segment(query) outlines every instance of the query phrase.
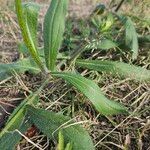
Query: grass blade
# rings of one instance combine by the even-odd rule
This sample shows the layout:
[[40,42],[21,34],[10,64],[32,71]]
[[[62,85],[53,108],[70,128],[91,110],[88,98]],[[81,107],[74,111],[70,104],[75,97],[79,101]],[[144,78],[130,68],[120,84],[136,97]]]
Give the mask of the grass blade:
[[104,115],[112,115],[122,113],[127,113],[127,111],[125,107],[118,103],[110,100],[105,97],[98,86],[92,81],[85,78],[80,75],[73,74],[67,73],[52,72],[52,74],[53,76],[62,78],[73,85],[87,97],[89,98],[89,99],[93,104],[98,111]]
[[136,66],[127,64],[122,62],[116,62],[107,60],[103,61],[99,60],[77,60],[76,63],[76,65],[86,68],[102,72],[111,73],[113,75],[118,75],[125,78],[128,77],[135,80],[140,81],[150,81],[150,70],[147,70],[141,67]]
[[59,131],[58,129],[60,128],[62,133],[64,137],[65,144],[68,144],[66,143],[71,142],[73,150],[94,150],[94,147],[90,137],[88,134],[81,126],[77,125],[70,125],[74,123],[74,122],[69,120],[71,119],[69,118],[57,113],[47,111],[42,109],[38,109],[30,106],[27,106],[27,113],[30,117],[30,121],[36,125],[41,131],[42,132],[50,138],[54,138],[53,137],[57,138],[58,136]]
[[63,39],[63,35],[65,27],[65,17],[67,12],[68,0],[52,0],[47,12],[45,16],[44,23],[44,48],[45,58],[46,64],[48,69],[52,71],[55,69],[57,56],[58,52],[58,50],[60,47]]

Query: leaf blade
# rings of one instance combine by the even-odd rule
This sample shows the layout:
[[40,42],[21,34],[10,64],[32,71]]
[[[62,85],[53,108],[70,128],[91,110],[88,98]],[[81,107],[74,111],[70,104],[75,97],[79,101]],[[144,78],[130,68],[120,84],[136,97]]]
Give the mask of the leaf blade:
[[49,7],[47,12],[45,16],[44,23],[44,31],[43,35],[44,41],[44,47],[45,59],[48,70],[49,68],[51,71],[55,70],[55,65],[57,57],[58,51],[58,50],[60,47],[63,39],[63,35],[65,27],[65,17],[67,12],[68,0],[52,0],[51,3],[50,7]]
[[140,81],[150,81],[150,71],[143,68],[137,66],[131,65],[121,62],[117,62],[106,60],[105,61],[99,60],[77,60],[76,63],[76,65],[90,69],[102,72],[111,73],[113,75],[118,75],[122,77],[128,77],[135,80]]
[[111,40],[107,39],[103,39],[102,41],[98,43],[97,48],[99,48],[105,50],[117,47],[119,45]]
[[62,78],[73,85],[89,99],[98,111],[104,115],[112,115],[122,113],[127,113],[127,109],[125,107],[118,103],[110,100],[105,97],[98,86],[92,81],[85,78],[80,75],[72,74],[68,73],[52,72],[52,74],[54,77],[58,77]]
[[30,125],[31,124],[27,121],[26,120],[25,113],[25,109],[26,105],[37,103],[38,99],[37,95],[36,94],[32,94],[24,100],[14,111],[9,118],[4,128],[0,133],[0,149],[11,149],[20,141],[21,137],[21,136],[17,131],[16,133],[16,129],[19,130],[24,133],[28,128]]
[[33,60],[29,58],[25,58],[25,59],[20,60],[16,62],[8,64],[3,64],[5,63],[0,64],[0,81],[8,77],[12,76],[14,72],[20,73],[24,73],[26,71],[30,71],[34,73],[36,73],[40,72],[40,71],[39,67],[35,64]]
[[[70,118],[69,118],[57,113],[46,111],[42,109],[37,109],[33,107],[29,106],[27,106],[27,113],[30,117],[31,122],[32,122],[46,135],[50,138],[53,138],[53,136],[58,137],[58,131],[53,134],[52,133],[57,130],[61,126],[70,120]],[[84,150],[82,149],[90,150],[94,150],[94,147],[92,142],[91,139],[86,131],[78,125],[73,125],[75,126],[70,126],[66,128],[65,127],[61,129],[64,139],[66,143],[71,142],[74,150]],[[71,122],[69,123],[74,123],[72,122]]]
[[126,45],[130,47],[132,52],[133,52],[132,57],[133,59],[137,59],[138,53],[138,47],[139,49],[138,41],[138,37],[136,31],[136,30],[132,21],[129,17],[126,18],[125,27],[125,32],[126,38],[125,39]]
[[[9,150],[15,149],[15,145],[21,140],[21,136],[15,129],[14,131],[10,131],[4,134],[0,139],[0,149]],[[19,127],[18,125],[18,130],[23,133],[27,130],[30,125],[30,124],[24,121],[24,119],[21,120],[23,121],[19,121],[20,125]]]
[[29,3],[23,3],[23,10],[26,15],[26,19],[27,25],[31,35],[31,37],[34,43],[34,45],[37,45],[37,29],[38,19],[38,15],[40,8],[41,7],[37,4],[32,2],[27,2]]
[[21,2],[21,0],[15,0],[15,6],[17,15],[18,21],[22,34],[22,35],[24,42],[26,45],[30,53],[34,60],[40,68],[41,70],[45,70],[45,69],[40,59],[39,55],[37,51],[37,48],[31,35],[31,28],[30,30],[28,24],[27,20],[27,16],[24,12]]

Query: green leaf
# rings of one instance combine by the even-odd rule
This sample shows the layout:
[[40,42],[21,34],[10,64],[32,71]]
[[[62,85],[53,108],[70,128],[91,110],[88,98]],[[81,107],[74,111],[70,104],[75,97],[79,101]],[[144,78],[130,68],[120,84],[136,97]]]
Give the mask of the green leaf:
[[71,142],[73,148],[71,149],[76,150],[94,150],[94,147],[90,137],[88,134],[81,126],[77,125],[70,125],[74,123],[74,122],[69,119],[71,118],[66,117],[61,114],[56,113],[48,111],[41,109],[37,109],[30,106],[27,106],[27,113],[30,117],[30,121],[36,125],[41,131],[42,132],[50,138],[52,139],[53,137],[57,138],[58,136],[59,129],[61,129],[61,131],[64,137],[65,144],[68,144],[66,143]]
[[103,22],[101,26],[101,32],[104,32],[109,30],[109,28],[110,30],[114,22],[114,17],[112,13],[109,13],[107,16],[106,20],[104,21],[103,19]]
[[125,107],[118,103],[108,99],[104,96],[99,87],[92,81],[85,78],[80,75],[73,74],[67,73],[52,72],[52,75],[55,77],[60,77],[64,79],[68,82],[72,84],[73,85],[87,97],[89,98],[89,99],[93,104],[98,111],[104,115],[112,115],[122,113],[127,113],[127,111]]
[[58,150],[64,150],[64,137],[61,131],[59,131],[58,138]]
[[35,73],[41,72],[40,71],[40,69],[39,68],[32,59],[28,58],[26,58],[21,60],[20,60],[16,62],[8,64],[0,64],[0,81],[4,79],[13,75],[14,73],[15,72],[20,73],[24,73],[25,71],[29,71]]
[[135,80],[140,81],[150,81],[150,70],[145,69],[141,67],[136,66],[127,64],[122,62],[115,62],[107,60],[103,61],[99,60],[77,60],[76,63],[76,65],[90,69],[102,72],[111,73],[113,75],[118,75],[122,77],[128,77]]
[[[12,131],[6,132],[0,139],[0,149],[3,150],[15,150],[15,145],[20,141],[22,137],[21,136],[15,129],[15,127],[14,130]],[[22,120],[18,119],[17,122],[20,124],[18,125],[17,126],[15,121],[14,127],[15,126],[16,126],[16,129],[20,131],[22,133],[23,133],[27,130],[30,125],[29,123],[24,120],[24,118],[20,119]]]
[[125,28],[126,32],[125,30],[126,34],[126,45],[130,47],[133,53],[132,58],[135,59],[137,58],[138,54],[138,50],[139,46],[138,43],[138,39],[137,35],[136,30],[132,21],[128,16],[125,23]]
[[[28,55],[28,51],[29,52],[27,47],[26,46],[23,42],[19,42],[21,43],[18,43],[18,52],[24,54],[24,55]],[[44,48],[42,47],[43,48],[39,48],[37,49],[41,60],[42,62],[46,61],[44,59]]]
[[26,130],[30,125],[30,123],[24,118],[26,118],[25,113],[25,109],[27,105],[36,105],[38,102],[38,96],[41,91],[49,81],[50,78],[49,78],[45,80],[41,86],[35,93],[31,93],[14,111],[9,118],[4,128],[0,133],[0,149],[4,149],[8,150],[13,149],[14,146],[18,143],[20,139],[20,134],[19,136],[18,132],[15,132],[16,130],[17,129],[21,131],[21,132],[25,132]]
[[74,150],[72,148],[72,144],[70,143],[68,143],[65,149],[66,150]]
[[17,49],[19,53],[26,55],[30,54],[29,53],[29,51],[25,44],[23,42],[19,42],[17,46],[18,46],[18,49]]
[[24,13],[26,16],[26,21],[29,31],[31,35],[31,37],[34,43],[34,45],[37,45],[37,31],[38,17],[38,13],[40,9],[40,6],[38,4],[31,2],[27,2],[29,3],[23,3],[23,9]]
[[38,95],[45,86],[49,81],[50,78],[49,78],[45,80],[41,86],[35,93],[31,93],[14,111],[9,118],[5,126],[0,133],[0,149],[2,149],[9,150],[14,148],[14,147],[19,141],[21,137],[16,130],[17,129],[21,131],[21,132],[25,132],[26,130],[30,125],[30,124],[31,123],[27,122],[25,114],[25,109],[27,105],[36,105],[38,102]]
[[51,71],[55,70],[56,64],[55,65],[56,61],[58,52],[58,50],[60,47],[63,39],[63,35],[65,27],[65,17],[67,12],[68,0],[52,0],[51,3],[51,4],[45,16],[44,23],[44,47],[45,59],[48,70],[49,68]]
[[108,39],[104,39],[99,42],[98,43],[97,48],[102,49],[106,50],[105,49],[107,50],[108,49],[114,48],[118,46],[118,44]]
[[[37,45],[35,45],[36,39],[35,34],[36,24],[35,26],[36,20],[38,18],[34,18],[38,16],[34,13],[36,12],[37,14],[37,7],[35,7],[35,5],[30,6],[30,4],[27,8],[27,5],[24,9],[21,3],[21,0],[15,0],[15,4],[17,16],[18,20],[21,30],[24,42],[26,45],[30,53],[34,60],[37,64],[42,70],[46,70],[45,69],[40,59],[39,55],[37,51]],[[33,18],[34,23],[30,22],[32,21]]]
[[30,125],[27,121],[24,120],[26,120],[25,117],[25,109],[26,105],[33,104],[37,103],[38,99],[36,94],[32,94],[24,100],[14,111],[9,118],[4,128],[0,133],[0,149],[3,149],[8,150],[13,148],[11,147],[13,147],[18,143],[21,138],[21,137],[18,133],[17,131],[16,133],[16,129],[19,130],[19,131],[24,133]]
[[64,141],[65,143],[64,139],[64,135],[63,137],[62,131],[59,131],[58,138],[58,145],[57,149],[60,150],[72,150],[72,144],[70,143],[67,144],[65,148],[64,144],[65,145]]

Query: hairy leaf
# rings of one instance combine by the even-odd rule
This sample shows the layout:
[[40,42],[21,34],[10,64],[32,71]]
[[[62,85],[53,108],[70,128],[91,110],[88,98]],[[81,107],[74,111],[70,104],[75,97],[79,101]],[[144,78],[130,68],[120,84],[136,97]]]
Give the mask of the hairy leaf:
[[18,125],[16,125],[16,121],[14,125],[16,128],[15,127],[14,130],[7,132],[1,137],[0,138],[0,149],[3,150],[15,150],[15,145],[21,140],[21,136],[15,129],[16,129],[23,133],[27,130],[30,125],[29,123],[24,121],[24,118],[20,118],[22,119],[17,119]]
[[117,43],[116,43],[112,41],[107,39],[103,39],[102,41],[98,43],[97,48],[101,49],[105,49],[103,50],[108,49],[114,48],[118,46]]
[[32,94],[22,102],[14,111],[9,118],[4,128],[0,133],[0,149],[12,149],[12,147],[13,147],[18,143],[21,138],[21,137],[18,133],[17,131],[16,133],[16,129],[24,133],[30,125],[29,122],[25,121],[25,109],[26,105],[37,103],[37,96],[36,94]]
[[[37,7],[35,10],[35,5],[33,5],[29,7],[28,5],[28,7],[26,6],[23,10],[23,7],[21,3],[21,0],[15,0],[15,4],[18,20],[21,30],[24,42],[26,45],[30,53],[34,60],[42,70],[46,70],[45,69],[40,59],[39,55],[37,51],[37,46],[35,44],[36,39],[35,36],[35,32],[36,24],[35,26],[36,20],[38,18],[34,18],[37,16],[35,13],[37,9]],[[31,23],[32,18],[34,21],[34,23]],[[29,22],[30,19],[30,24]]]
[[68,82],[75,86],[78,90],[82,92],[85,96],[89,98],[89,99],[93,104],[98,111],[104,115],[112,115],[122,113],[126,113],[127,111],[125,107],[118,103],[108,99],[104,96],[99,87],[92,81],[85,78],[80,75],[73,74],[67,73],[52,72],[52,75],[56,77],[60,77],[64,79]]
[[29,122],[23,122],[25,119],[25,109],[27,105],[36,105],[38,101],[38,95],[45,86],[49,81],[50,78],[49,78],[45,80],[41,86],[35,93],[31,93],[30,96],[29,96],[17,107],[8,120],[5,127],[4,128],[0,133],[0,145],[9,149],[11,149],[8,147],[12,147],[13,148],[20,139],[20,135],[17,135],[19,134],[15,132],[17,128],[19,131],[24,132],[30,124]]
[[139,46],[138,43],[138,39],[137,35],[136,30],[132,21],[129,17],[127,17],[125,25],[126,35],[126,45],[130,47],[133,52],[132,58],[135,59],[137,58],[138,54],[138,50]]
[[66,144],[69,142],[72,144],[73,150],[94,150],[94,147],[90,137],[88,134],[81,126],[77,125],[70,125],[74,123],[73,121],[70,121],[70,118],[66,117],[61,114],[56,113],[47,111],[42,109],[37,109],[30,106],[27,106],[27,113],[30,117],[30,121],[36,125],[42,132],[50,138],[54,138],[53,137],[57,138],[58,136],[59,129],[61,129],[61,131],[64,137],[64,140]]
[[26,16],[26,21],[29,31],[31,35],[31,37],[34,43],[34,45],[37,45],[37,30],[38,18],[38,14],[40,7],[38,4],[31,2],[27,2],[29,3],[24,3],[23,5],[23,9],[24,13]]
[[16,62],[8,64],[0,64],[0,81],[10,76],[13,76],[11,75],[15,72],[20,73],[24,73],[26,71],[30,71],[36,73],[40,72],[40,70],[36,64],[35,64],[33,60],[29,58],[25,58],[25,59],[20,60]]
[[44,47],[45,59],[48,70],[49,68],[52,72],[55,69],[57,56],[58,52],[58,50],[60,47],[63,39],[63,35],[65,26],[65,17],[67,12],[68,0],[52,0],[51,3],[51,4],[45,16],[44,23]]
[[[18,52],[24,54],[22,55],[27,55],[28,57],[28,49],[24,43],[23,42],[19,42],[21,43],[18,43]],[[39,47],[37,50],[39,54],[40,58],[43,63],[45,62],[44,57],[44,48],[42,47],[43,48]]]
[[18,49],[17,49],[19,53],[26,55],[30,54],[29,53],[28,49],[24,43],[23,42],[19,42],[17,46],[18,46]]
[[90,69],[102,72],[110,73],[114,75],[118,75],[122,77],[128,77],[132,79],[134,79],[138,81],[150,81],[150,70],[147,70],[141,67],[136,66],[127,64],[122,62],[115,62],[107,60],[103,61],[99,60],[77,60],[76,63],[76,65]]

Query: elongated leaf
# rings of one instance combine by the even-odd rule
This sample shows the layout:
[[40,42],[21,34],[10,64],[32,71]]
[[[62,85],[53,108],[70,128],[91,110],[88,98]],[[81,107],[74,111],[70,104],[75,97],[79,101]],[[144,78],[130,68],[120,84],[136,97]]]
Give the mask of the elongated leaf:
[[114,22],[114,17],[112,13],[109,13],[107,16],[106,20],[104,21],[103,19],[103,23],[101,25],[101,32],[104,32],[109,30],[109,28],[110,30]]
[[27,2],[29,3],[24,3],[23,6],[24,13],[26,16],[26,21],[29,31],[31,35],[31,37],[34,43],[34,45],[37,45],[37,31],[38,17],[38,13],[40,9],[40,6],[38,4],[31,2]]
[[138,50],[139,46],[138,43],[138,39],[137,35],[136,30],[133,23],[129,17],[128,16],[125,24],[125,26],[126,30],[125,28],[126,32],[126,45],[130,47],[133,52],[132,58],[135,59],[137,58],[138,54]]
[[102,72],[111,73],[113,75],[118,75],[122,77],[128,77],[135,80],[140,81],[150,81],[150,70],[147,70],[141,67],[136,67],[138,66],[131,65],[121,62],[116,62],[105,60],[106,61],[96,60],[77,60],[76,63],[76,65],[90,69]]
[[51,3],[51,4],[46,14],[44,21],[44,47],[45,59],[47,67],[52,71],[55,69],[56,61],[58,50],[60,47],[63,39],[63,35],[65,26],[65,17],[67,12],[68,0],[52,0]]
[[65,148],[65,143],[63,134],[62,133],[60,129],[58,136],[58,144],[57,149],[60,150],[72,150],[72,144],[70,143],[67,144]]
[[39,67],[35,64],[33,60],[29,58],[25,58],[27,59],[23,59],[18,61],[14,63],[8,64],[0,64],[0,81],[8,77],[13,75],[14,72],[20,73],[24,73],[26,71],[30,71],[34,73],[36,73],[40,72],[40,71]]
[[68,143],[65,149],[66,150],[74,150],[72,148],[72,144],[70,143]]
[[26,121],[25,116],[25,108],[27,104],[33,104],[37,103],[38,99],[37,100],[37,96],[36,94],[32,94],[27,98],[17,107],[11,115],[8,120],[5,127],[4,128],[0,133],[0,149],[4,149],[6,150],[13,149],[16,144],[18,143],[21,138],[21,137],[18,133],[18,132],[14,131],[17,129],[22,132],[24,133],[30,125],[30,123]]
[[[24,42],[26,45],[30,53],[34,60],[42,70],[46,70],[45,69],[40,59],[39,55],[37,51],[37,46],[35,44],[35,29],[36,27],[34,26],[37,18],[34,17],[38,15],[35,15],[35,12],[37,12],[34,6],[32,4],[32,7],[27,7],[26,5],[26,9],[23,9],[21,2],[21,0],[15,0],[15,4],[18,20],[21,30]],[[31,23],[32,19],[34,20],[34,23]],[[27,18],[28,17],[30,18]]]
[[[51,112],[41,109],[37,109],[30,106],[27,106],[27,113],[30,117],[30,121],[36,125],[42,132],[50,138],[54,138],[53,137],[57,138],[58,136],[58,127],[59,129],[62,125],[61,131],[64,137],[64,139],[66,143],[71,142],[71,143],[73,147],[72,149],[75,150],[94,150],[94,147],[90,137],[88,134],[81,126],[77,125],[70,125],[75,122],[71,121],[69,122],[70,118],[69,118],[57,113]],[[65,129],[65,126],[69,126],[67,127]],[[67,123],[68,121],[69,123]]]
[[[19,42],[21,43],[18,43],[18,52],[28,56],[29,53],[27,52],[29,52],[27,47],[26,46],[23,42]],[[38,50],[39,55],[42,62],[45,62],[44,57],[44,50],[45,49],[41,48],[36,49]]]
[[24,121],[24,118],[20,119],[17,120],[17,121],[19,125],[18,124],[17,126],[15,121],[14,127],[17,127],[12,131],[6,132],[0,139],[0,149],[3,150],[15,150],[15,145],[20,141],[22,137],[21,136],[15,129],[16,129],[23,133],[27,130],[30,125],[29,123]]
[[59,131],[58,138],[58,150],[64,150],[64,137],[61,131]]
[[64,79],[68,82],[75,86],[78,90],[82,92],[85,96],[89,98],[89,99],[93,104],[98,111],[104,115],[112,115],[122,113],[126,113],[127,111],[125,107],[118,103],[110,100],[105,97],[98,86],[92,81],[85,78],[80,75],[73,74],[67,73],[52,72],[52,75],[56,77],[60,77]]
[[26,122],[26,123],[23,122],[25,117],[25,109],[27,105],[36,105],[38,101],[38,95],[45,86],[49,81],[50,78],[48,78],[41,86],[35,93],[31,93],[29,97],[26,98],[12,114],[8,120],[5,127],[0,133],[0,147],[2,144],[2,148],[6,147],[6,149],[8,149],[13,148],[20,139],[20,135],[18,133],[14,132],[17,128],[18,129],[22,132],[24,132],[30,124],[31,123]]
[[107,50],[108,49],[114,48],[118,46],[117,43],[114,42],[108,39],[106,39],[102,40],[102,41],[98,43],[97,48],[102,49],[106,50],[105,49]]
[[26,55],[30,54],[29,53],[29,51],[25,44],[23,42],[19,42],[21,43],[18,43],[18,49],[17,49],[19,53]]

